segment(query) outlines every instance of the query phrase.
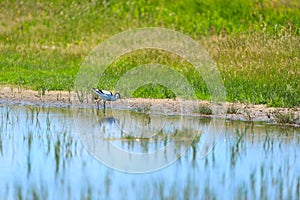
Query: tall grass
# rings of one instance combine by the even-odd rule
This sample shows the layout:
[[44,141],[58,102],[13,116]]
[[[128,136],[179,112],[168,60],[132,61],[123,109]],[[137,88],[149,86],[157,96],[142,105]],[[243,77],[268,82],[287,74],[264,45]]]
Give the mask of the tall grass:
[[[44,1],[37,2],[29,0],[24,2],[1,1],[0,6],[0,84],[9,85],[44,91],[49,90],[72,90],[74,79],[82,61],[88,53],[102,41],[115,34],[125,30],[143,27],[165,27],[185,33],[193,38],[203,45],[216,62],[223,77],[229,101],[236,101],[256,103],[265,103],[272,106],[284,106],[291,107],[300,105],[299,73],[300,17],[298,11],[300,7],[298,0],[283,1],[275,0],[268,1],[260,0],[193,0],[172,2],[165,0],[104,1],[100,2],[92,1],[54,1],[50,2]],[[140,63],[160,61],[158,62],[169,63],[176,69],[180,69],[196,89],[196,93],[199,99],[209,99],[209,94],[200,75],[196,74],[184,60],[177,58],[173,61],[173,56],[162,52],[136,52],[115,62],[107,72],[108,76],[113,77],[117,74],[121,75],[125,69],[129,69]],[[145,97],[170,98],[175,97],[169,90],[160,86],[149,85],[136,92],[135,96]],[[103,81],[101,87],[113,88],[116,78],[108,83]],[[164,56],[160,60],[156,55]]]
[[300,64],[299,60],[300,50],[298,47],[300,44],[299,36],[292,36],[284,31],[281,33],[273,34],[253,32],[251,36],[243,34],[218,39],[214,42],[208,41],[204,41],[204,46],[208,46],[207,49],[216,61],[223,76],[227,94],[228,100],[233,101],[240,101],[252,103],[260,103],[267,104],[271,106],[300,106]]

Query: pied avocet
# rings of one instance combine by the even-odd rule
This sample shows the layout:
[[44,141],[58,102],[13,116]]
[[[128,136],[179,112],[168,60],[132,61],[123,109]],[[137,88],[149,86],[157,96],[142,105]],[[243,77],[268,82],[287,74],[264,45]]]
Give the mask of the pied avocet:
[[[104,111],[105,111],[106,105],[106,101],[117,101],[115,100],[120,99],[120,94],[118,93],[113,94],[112,92],[108,91],[95,88],[93,88],[93,91],[102,99],[103,99],[104,104],[103,102]],[[98,104],[98,110],[99,108],[99,102],[97,102]]]

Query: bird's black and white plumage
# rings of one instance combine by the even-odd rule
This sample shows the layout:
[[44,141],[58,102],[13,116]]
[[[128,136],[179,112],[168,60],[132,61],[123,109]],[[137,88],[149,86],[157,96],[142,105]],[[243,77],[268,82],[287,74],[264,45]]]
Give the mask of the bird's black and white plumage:
[[[104,109],[105,111],[105,107],[106,101],[115,101],[119,99],[120,99],[120,94],[118,93],[113,94],[112,92],[104,90],[96,89],[98,88],[93,88],[93,91],[102,99],[103,99],[104,104],[103,102]],[[98,107],[99,109],[99,104]]]

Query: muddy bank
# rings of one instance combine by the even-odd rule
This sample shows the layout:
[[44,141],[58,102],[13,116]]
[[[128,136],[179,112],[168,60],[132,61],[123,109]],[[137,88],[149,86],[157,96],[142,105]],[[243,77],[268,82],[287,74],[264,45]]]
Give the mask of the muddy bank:
[[[177,99],[152,99],[130,98],[107,103],[107,107],[112,107],[116,109],[131,109],[140,112],[146,112],[156,114],[173,114],[198,116],[207,117],[214,117],[225,118],[229,120],[260,121],[285,125],[300,126],[300,108],[274,108],[263,105],[258,105],[235,103],[226,103],[227,110],[226,114],[220,115],[212,112],[212,104],[207,101],[191,101],[189,100],[185,101]],[[28,104],[48,106],[66,107],[69,106],[79,106],[96,107],[96,104],[91,96],[83,103],[72,101],[72,97],[77,96],[71,92],[61,91],[46,91],[44,93],[37,91],[6,87],[0,87],[0,104],[4,105],[9,103],[12,104]],[[101,102],[100,104],[100,110],[101,108]]]

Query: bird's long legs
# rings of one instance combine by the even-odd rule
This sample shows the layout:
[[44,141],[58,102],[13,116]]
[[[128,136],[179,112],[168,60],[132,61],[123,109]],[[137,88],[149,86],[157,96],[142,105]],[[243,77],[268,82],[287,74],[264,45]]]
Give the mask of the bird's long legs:
[[[97,99],[95,100],[97,105],[97,109],[99,112],[100,108],[100,103],[101,99]],[[105,113],[106,107],[106,102],[107,101],[103,100],[103,113]]]
[[104,99],[103,104],[103,111],[105,114],[106,106],[106,101]]
[[100,101],[98,100],[96,101],[97,107],[98,112],[100,108]]

